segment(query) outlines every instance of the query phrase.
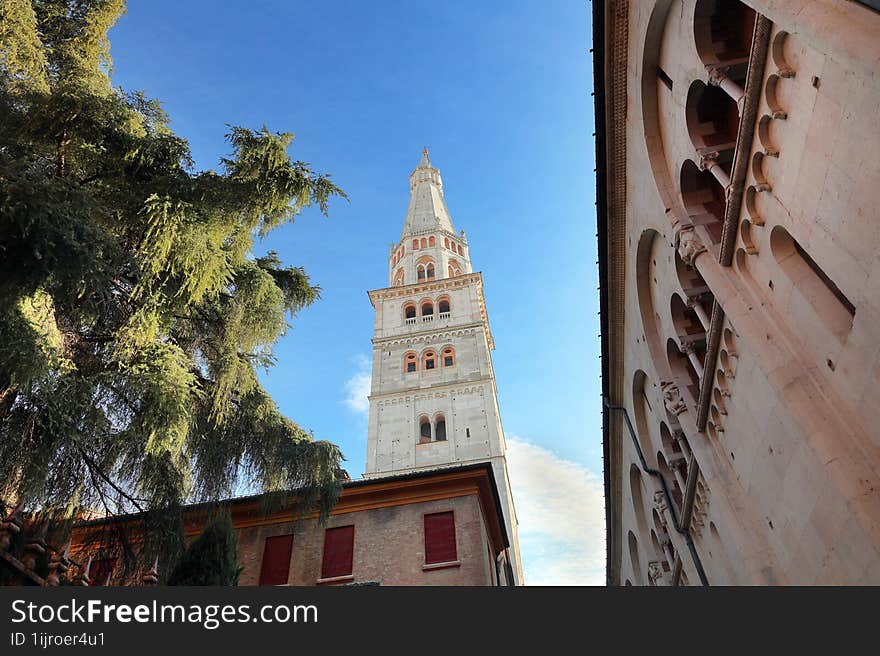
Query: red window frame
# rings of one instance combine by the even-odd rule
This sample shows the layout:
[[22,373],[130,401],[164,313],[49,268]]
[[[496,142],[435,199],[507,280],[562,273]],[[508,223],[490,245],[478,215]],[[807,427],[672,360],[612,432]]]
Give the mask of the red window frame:
[[444,512],[434,513],[424,515],[425,564],[432,564],[458,561],[457,553],[455,523],[453,510]]
[[288,583],[294,536],[292,534],[267,537],[265,541],[260,574],[259,585],[283,585]]
[[325,529],[323,554],[322,558],[321,579],[327,579],[353,575],[353,557],[354,535],[355,529],[354,525],[345,526]]

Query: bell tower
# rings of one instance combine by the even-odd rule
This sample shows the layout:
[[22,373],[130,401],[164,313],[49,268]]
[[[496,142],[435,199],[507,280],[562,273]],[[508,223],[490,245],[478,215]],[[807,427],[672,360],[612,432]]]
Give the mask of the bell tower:
[[439,170],[433,167],[426,148],[410,179],[410,199],[400,241],[390,246],[388,257],[389,287],[368,292],[375,314],[366,471],[366,478],[491,461],[511,543],[508,559],[518,585],[523,583],[517,536],[517,522],[507,472],[504,435],[497,400],[497,392],[491,356],[494,345],[485,305],[482,275],[472,270],[468,240],[464,232],[456,233],[443,194],[443,185]]

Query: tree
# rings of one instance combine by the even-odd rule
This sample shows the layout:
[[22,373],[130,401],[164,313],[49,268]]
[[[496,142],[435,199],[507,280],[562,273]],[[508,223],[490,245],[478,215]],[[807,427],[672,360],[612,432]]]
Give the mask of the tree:
[[180,547],[180,505],[193,501],[216,501],[242,486],[271,494],[297,488],[305,505],[317,503],[325,516],[336,499],[341,479],[341,452],[283,416],[257,379],[257,369],[273,365],[272,347],[288,327],[288,319],[320,297],[303,268],[284,266],[275,253],[254,256],[255,241],[315,204],[325,216],[330,198],[346,196],[329,178],[287,155],[294,135],[231,126],[227,136],[232,152],[219,171],[194,171],[187,141],[173,133],[158,100],[111,86],[108,31],[124,10],[123,0],[0,0],[0,494],[60,519],[98,511],[109,515],[141,511],[149,525],[147,554]]
[[176,586],[236,586],[241,570],[237,563],[237,542],[229,512],[220,512],[205,528],[199,536],[186,550],[169,577],[167,585]]

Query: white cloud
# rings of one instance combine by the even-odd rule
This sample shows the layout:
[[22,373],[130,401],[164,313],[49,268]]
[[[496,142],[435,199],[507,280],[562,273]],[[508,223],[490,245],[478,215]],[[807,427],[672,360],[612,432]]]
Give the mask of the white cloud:
[[515,437],[509,437],[507,441],[509,474],[519,523],[519,537],[526,585],[605,585],[605,523],[603,483],[599,477],[579,464],[562,458],[551,451]]
[[359,355],[355,360],[357,371],[346,381],[345,386],[346,395],[344,402],[352,411],[364,415],[368,414],[369,408],[369,403],[368,398],[371,386],[371,361],[363,355]]

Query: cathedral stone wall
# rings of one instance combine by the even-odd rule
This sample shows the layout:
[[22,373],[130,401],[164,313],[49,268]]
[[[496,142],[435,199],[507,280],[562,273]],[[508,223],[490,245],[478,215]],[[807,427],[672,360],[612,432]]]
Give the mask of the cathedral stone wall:
[[875,156],[880,140],[875,117],[880,98],[880,14],[857,3],[830,2],[663,0],[656,2],[608,2],[601,66],[605,71],[608,168],[616,173],[603,180],[609,204],[608,237],[608,303],[623,308],[622,322],[605,307],[604,340],[621,345],[623,357],[604,363],[611,405],[623,406],[635,432],[632,440],[625,421],[606,410],[609,481],[609,580],[616,584],[782,584],[880,584],[880,274],[880,164]]
[[[353,582],[378,582],[382,585],[494,585],[493,563],[489,559],[488,536],[481,515],[478,496],[472,495],[334,515],[323,528],[313,519],[265,525],[238,529],[238,563],[244,568],[240,576],[240,585],[257,585],[266,538],[290,534],[294,536],[288,584],[310,586],[320,583],[321,563],[325,528],[354,526]],[[454,511],[458,564],[440,568],[425,566],[424,514]]]

